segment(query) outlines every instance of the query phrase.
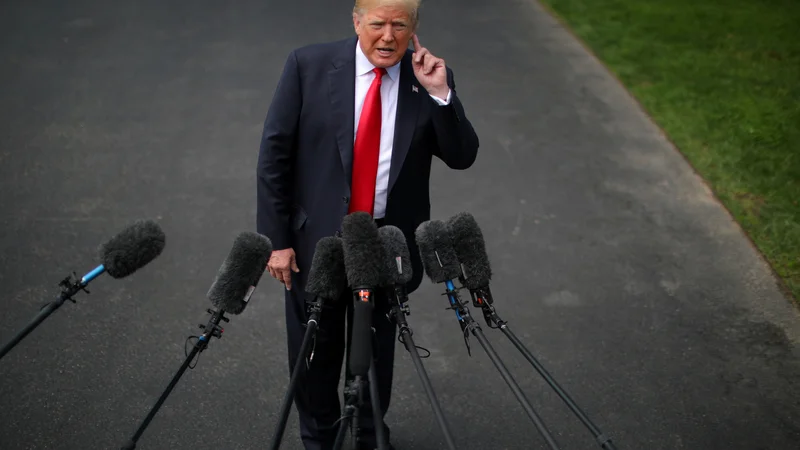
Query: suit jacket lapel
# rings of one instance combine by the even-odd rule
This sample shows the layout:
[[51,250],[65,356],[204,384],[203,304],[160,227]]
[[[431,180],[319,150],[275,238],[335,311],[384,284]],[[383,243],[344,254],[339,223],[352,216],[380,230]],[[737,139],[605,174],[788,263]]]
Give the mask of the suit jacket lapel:
[[393,141],[392,156],[388,188],[389,193],[392,189],[397,179],[405,159],[409,150],[415,128],[421,99],[424,94],[424,90],[420,90],[413,72],[411,54],[407,53],[402,60],[399,80],[398,101],[395,123],[395,133]]
[[332,111],[331,121],[335,124],[338,147],[346,179],[349,186],[352,175],[353,150],[354,138],[355,59],[355,46],[357,42],[357,36],[345,41],[341,53],[333,59],[333,68],[328,72],[329,88]]

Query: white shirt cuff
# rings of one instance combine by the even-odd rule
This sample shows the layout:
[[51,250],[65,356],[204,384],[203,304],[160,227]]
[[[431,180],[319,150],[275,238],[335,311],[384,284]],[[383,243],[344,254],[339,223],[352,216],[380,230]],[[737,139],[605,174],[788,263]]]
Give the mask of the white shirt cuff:
[[452,91],[448,89],[448,93],[445,100],[443,100],[435,96],[428,94],[441,106],[449,105],[451,100]]

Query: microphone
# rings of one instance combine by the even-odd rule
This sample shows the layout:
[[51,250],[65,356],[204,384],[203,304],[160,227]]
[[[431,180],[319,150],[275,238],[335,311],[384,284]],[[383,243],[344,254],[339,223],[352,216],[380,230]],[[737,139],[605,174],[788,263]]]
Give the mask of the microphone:
[[489,314],[493,300],[489,286],[492,274],[484,239],[481,231],[473,216],[465,211],[451,217],[446,223],[447,232],[450,237],[457,258],[460,264],[459,280],[470,292],[474,306],[482,308],[487,325],[491,328],[496,328]]
[[[324,303],[337,301],[341,298],[347,286],[342,240],[337,237],[323,237],[317,242],[306,284],[306,291],[313,296],[314,300],[311,304],[311,313],[300,349],[299,358],[303,359],[306,355],[311,342],[317,330],[318,322]],[[271,444],[270,449],[277,450],[280,446],[291,409],[297,383],[303,364],[298,360],[293,367],[289,386],[281,407],[280,418],[275,430]]]
[[400,340],[410,354],[416,370],[420,378],[438,423],[444,435],[448,448],[452,449],[456,448],[452,434],[441,407],[434,392],[432,385],[423,365],[419,353],[412,337],[413,333],[406,320],[406,315],[410,314],[406,301],[408,300],[405,286],[411,279],[413,274],[410,261],[410,254],[406,239],[401,230],[395,226],[387,225],[378,230],[379,234],[386,256],[384,266],[386,270],[385,278],[388,282],[387,291],[392,309],[391,316],[399,327]]
[[247,305],[249,300],[265,270],[267,263],[272,251],[271,241],[263,235],[253,232],[242,232],[236,238],[229,254],[220,268],[216,277],[207,294],[209,301],[221,312],[225,312],[235,315],[241,314]]
[[360,431],[358,419],[359,403],[363,397],[363,377],[367,375],[369,382],[369,395],[371,403],[376,436],[379,448],[385,450],[388,446],[384,430],[377,384],[377,377],[374,371],[372,341],[372,315],[374,307],[376,290],[386,287],[384,250],[379,237],[377,226],[370,214],[363,212],[353,212],[342,219],[342,234],[343,252],[346,277],[354,297],[352,323],[348,365],[355,379],[344,389],[347,398],[344,418],[341,422],[334,448],[341,448],[347,423],[352,419],[356,430],[354,442],[358,443]]
[[589,430],[602,448],[609,450],[616,449],[610,438],[606,436],[588,417],[574,401],[568,393],[556,381],[510,329],[507,322],[500,318],[493,305],[493,298],[489,287],[491,278],[491,268],[482,231],[474,217],[469,212],[461,212],[451,217],[447,222],[447,228],[462,269],[461,281],[464,286],[469,289],[472,297],[473,305],[482,309],[487,326],[500,329],[546,381],[569,408]]
[[205,331],[199,336],[194,336],[197,340],[192,350],[188,354],[179,369],[130,440],[123,445],[122,450],[132,450],[136,448],[136,444],[155,415],[192,361],[198,354],[206,349],[212,337],[221,338],[224,330],[220,325],[221,321],[230,322],[225,313],[236,315],[244,311],[265,269],[272,250],[271,241],[265,236],[252,232],[242,232],[236,238],[229,254],[224,261],[206,296],[215,308],[206,310],[211,316],[207,324],[198,326]]
[[480,290],[488,287],[492,274],[484,239],[481,231],[473,216],[467,212],[462,212],[451,217],[446,223],[447,231],[453,245],[454,251],[460,263],[461,271],[461,280],[464,286],[471,290]]
[[117,279],[127,277],[146,265],[160,255],[165,246],[165,236],[159,225],[151,220],[137,220],[99,247],[101,264],[81,280],[87,283],[104,270],[112,277]]
[[353,323],[349,364],[350,371],[355,375],[366,376],[372,360],[372,312],[374,305],[375,290],[385,285],[384,262],[385,258],[375,222],[369,214],[361,212],[354,212],[344,218],[342,224],[343,254],[347,280],[354,293]]
[[388,283],[402,308],[404,308],[408,298],[406,288],[406,284],[411,281],[413,274],[410,252],[406,241],[405,236],[399,228],[391,225],[381,227],[378,232],[386,256],[384,266],[386,271],[384,278]]
[[[460,272],[458,261],[444,223],[439,220],[428,220],[419,225],[415,232],[416,243],[419,249],[424,271],[434,284],[444,283],[449,300],[457,318],[465,335],[465,342],[468,335],[466,331],[468,323],[474,323],[469,316],[469,309],[455,307],[460,304],[453,280],[458,279]],[[467,317],[462,317],[463,313]],[[468,352],[469,347],[467,342]]]
[[446,294],[460,324],[469,352],[468,337],[469,333],[473,334],[479,342],[517,399],[544,439],[552,449],[559,449],[558,445],[542,420],[532,407],[519,386],[483,333],[478,323],[472,317],[466,304],[461,302],[454,282],[461,274],[461,269],[445,223],[439,220],[429,220],[419,225],[415,233],[417,244],[419,248],[424,270],[434,284],[444,283],[446,287]]
[[105,273],[116,279],[124,278],[132,274],[149,263],[161,254],[165,245],[165,235],[157,223],[151,220],[136,220],[99,247],[99,258],[102,263],[79,279],[73,271],[73,276],[68,276],[59,283],[62,290],[59,296],[54,300],[46,304],[34,318],[6,344],[0,350],[0,359],[4,356],[51,314],[60,307],[68,300],[77,303],[72,297],[80,291],[89,292],[86,288],[94,279]]
[[322,237],[317,243],[309,272],[305,290],[319,300],[336,301],[340,299],[348,285],[345,264],[343,244],[342,239],[334,236]]

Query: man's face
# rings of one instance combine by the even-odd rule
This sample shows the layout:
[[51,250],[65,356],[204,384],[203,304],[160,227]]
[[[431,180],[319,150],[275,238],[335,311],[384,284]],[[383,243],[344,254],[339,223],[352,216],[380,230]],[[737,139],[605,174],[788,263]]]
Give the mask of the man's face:
[[356,13],[352,14],[356,33],[359,37],[362,50],[370,62],[377,67],[387,68],[398,63],[405,53],[413,33],[412,24],[408,12],[402,8],[390,6],[383,6],[375,8],[371,8],[361,16]]

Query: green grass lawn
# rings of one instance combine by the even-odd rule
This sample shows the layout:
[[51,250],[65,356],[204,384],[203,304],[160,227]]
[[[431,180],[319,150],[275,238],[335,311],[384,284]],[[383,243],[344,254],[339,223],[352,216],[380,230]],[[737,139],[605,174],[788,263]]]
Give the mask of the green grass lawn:
[[621,80],[709,184],[781,276],[796,299],[800,299],[800,0],[540,0],[572,29]]

